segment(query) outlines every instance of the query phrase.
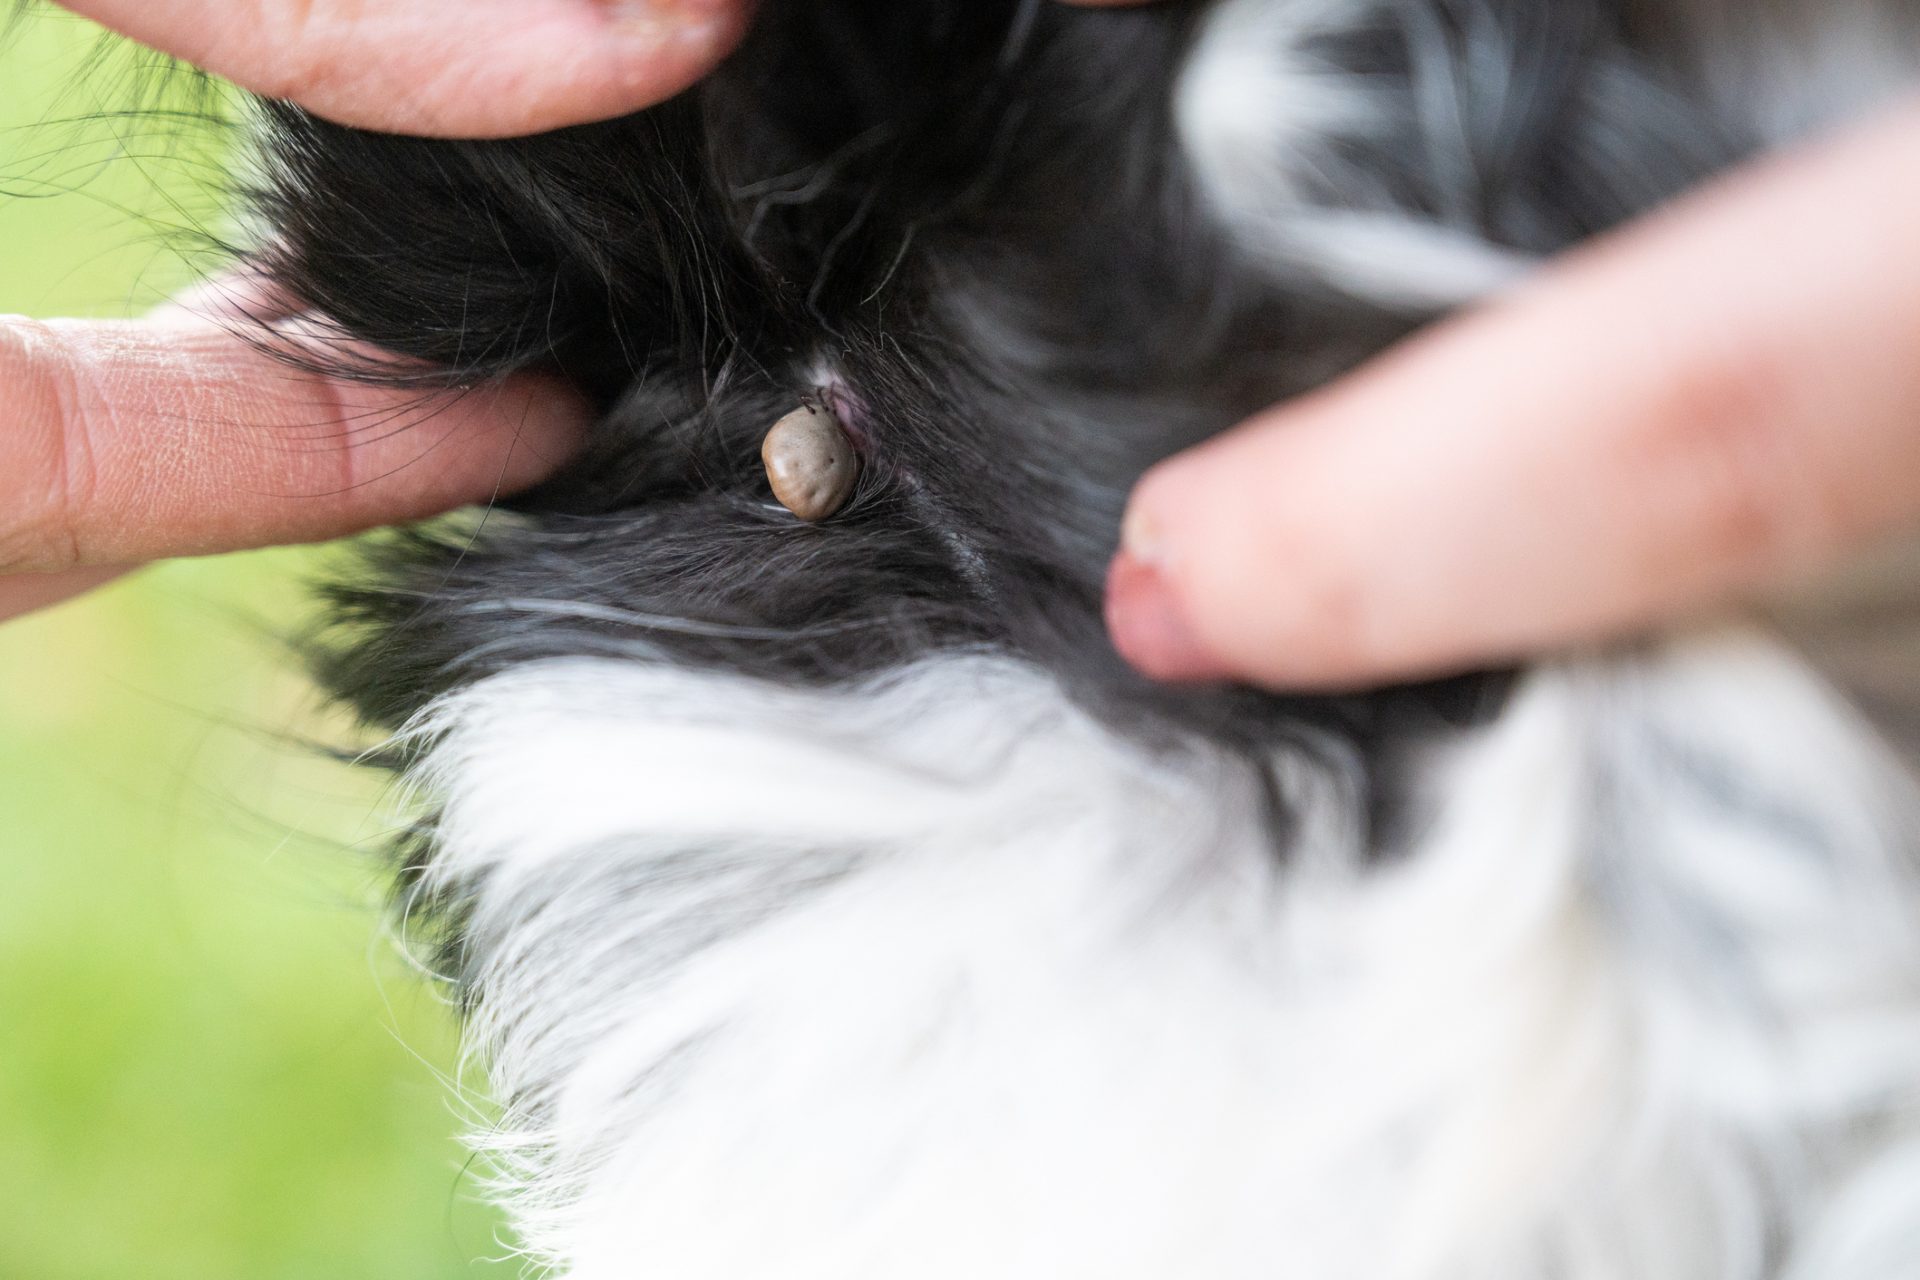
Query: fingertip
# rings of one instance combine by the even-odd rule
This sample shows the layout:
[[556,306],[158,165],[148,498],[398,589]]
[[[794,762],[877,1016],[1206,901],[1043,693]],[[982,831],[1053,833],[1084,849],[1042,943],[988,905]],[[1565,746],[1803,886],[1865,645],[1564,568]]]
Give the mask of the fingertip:
[[[259,483],[259,497],[281,532],[272,540],[311,541],[431,517],[466,505],[487,504],[539,483],[568,462],[583,440],[592,412],[580,395],[549,375],[521,374],[467,388],[424,394],[403,388],[332,383],[320,395],[334,401],[327,420],[336,425],[317,438],[311,426],[286,436],[284,445],[268,450]],[[322,455],[331,450],[339,462],[329,473]]]
[[487,139],[521,136],[622,116],[660,103],[693,85],[728,56],[747,32],[753,0],[470,0],[457,10],[438,0],[395,0],[381,5],[310,3],[308,19],[293,28],[278,19],[283,5],[241,6],[232,24],[210,26],[193,0],[75,0],[72,5],[125,35],[152,44],[267,98],[287,100],[339,125],[418,136]]
[[599,24],[590,38],[600,45],[599,71],[586,79],[556,76],[538,81],[521,109],[524,118],[489,131],[522,133],[587,123],[646,109],[685,91],[719,66],[745,37],[755,5],[749,0],[613,0],[593,5]]
[[1144,676],[1168,682],[1196,682],[1224,678],[1230,672],[1200,641],[1187,620],[1185,608],[1158,565],[1122,550],[1111,561],[1106,584],[1105,617],[1111,639],[1120,656]]
[[513,493],[545,480],[574,456],[584,441],[593,416],[593,407],[581,394],[556,377],[526,373],[509,380],[498,389],[499,403],[494,415],[505,446],[498,479],[500,492]]
[[582,444],[592,418],[592,407],[579,393],[554,376],[526,373],[452,393],[453,399],[407,400],[396,410],[394,428],[380,433],[366,444],[369,454],[354,467],[375,485],[365,500],[384,509],[374,513],[378,523],[412,518],[469,503],[492,501],[538,484],[567,463]]
[[[1220,642],[1218,620],[1210,616],[1207,586],[1211,569],[1235,552],[1234,546],[1220,547],[1216,516],[1237,499],[1231,488],[1237,432],[1228,434],[1155,464],[1135,485],[1123,518],[1119,548],[1108,570],[1104,614],[1115,649],[1140,673],[1165,682],[1190,682],[1249,677],[1249,673]],[[1229,484],[1221,484],[1219,460],[1225,454]]]
[[1228,678],[1272,689],[1330,692],[1392,674],[1368,577],[1372,522],[1355,514],[1367,506],[1366,484],[1349,473],[1354,460],[1325,442],[1313,411],[1292,406],[1265,414],[1152,468],[1136,486],[1123,521],[1121,547],[1109,572],[1106,614],[1115,647],[1143,675],[1174,682]]

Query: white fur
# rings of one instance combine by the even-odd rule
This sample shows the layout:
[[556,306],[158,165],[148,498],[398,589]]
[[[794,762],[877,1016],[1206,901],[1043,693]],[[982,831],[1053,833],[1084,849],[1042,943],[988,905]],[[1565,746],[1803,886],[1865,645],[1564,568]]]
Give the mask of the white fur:
[[[575,1280],[1759,1280],[1891,1280],[1920,1273],[1920,800],[1870,735],[1817,680],[1765,640],[1731,631],[1535,673],[1495,726],[1424,769],[1431,820],[1404,851],[1371,863],[1344,771],[1306,745],[1253,761],[1198,739],[1139,745],[1103,728],[1039,671],[981,657],[934,660],[849,691],[800,690],[639,662],[579,658],[528,665],[447,698],[411,732],[433,748],[413,779],[442,809],[438,857],[423,888],[466,904],[475,1049],[506,1112],[480,1141],[500,1162],[528,1252]],[[1313,37],[1394,0],[1224,0],[1208,18],[1177,99],[1183,146],[1219,216],[1266,266],[1392,302],[1445,306],[1499,287],[1525,264],[1444,224],[1407,216],[1341,157],[1383,118],[1366,85],[1313,64]],[[1733,0],[1699,0],[1669,33],[1676,65],[1727,111],[1755,98],[1772,137],[1817,124],[1809,108],[1744,84],[1766,68]],[[1867,25],[1825,27],[1844,68]],[[1275,797],[1300,822],[1276,848],[1266,821]]]
[[[1255,265],[1286,282],[1314,280],[1359,298],[1414,309],[1444,309],[1477,299],[1511,284],[1534,265],[1530,257],[1483,240],[1470,221],[1405,208],[1363,158],[1413,114],[1425,138],[1445,137],[1458,123],[1447,118],[1447,95],[1399,100],[1396,86],[1379,86],[1314,57],[1315,42],[1398,13],[1411,43],[1432,46],[1421,62],[1436,69],[1452,65],[1437,26],[1420,20],[1424,0],[1218,0],[1204,20],[1179,84],[1174,101],[1182,149],[1214,213]],[[1920,6],[1899,0],[1639,0],[1629,5],[1631,34],[1642,55],[1666,68],[1677,90],[1697,107],[1703,134],[1718,128],[1763,145],[1784,145],[1859,116],[1920,84]],[[1476,64],[1460,73],[1501,79],[1510,69]]]
[[[416,732],[440,738],[417,780],[446,806],[433,884],[470,899],[478,1004],[472,1033],[508,1111],[483,1141],[504,1161],[529,1249],[571,1278],[1163,1280],[1737,1280],[1867,1280],[1913,1273],[1920,1208],[1920,979],[1910,825],[1920,807],[1865,733],[1809,675],[1761,640],[1730,633],[1534,675],[1496,727],[1429,770],[1438,809],[1411,851],[1369,866],[1336,770],[1303,749],[1250,763],[1197,740],[1144,747],[1114,736],[1032,669],[981,657],[931,661],[850,692],[806,691],[601,658],[547,661],[491,679],[445,701]],[[1269,787],[1303,820],[1284,857],[1263,833]]]
[[1347,149],[1371,141],[1394,120],[1395,106],[1361,78],[1315,59],[1314,41],[1353,28],[1394,0],[1222,0],[1209,12],[1181,77],[1174,101],[1183,149],[1216,212],[1260,266],[1279,276],[1313,278],[1364,298],[1423,308],[1457,306],[1511,282],[1527,268],[1526,258],[1487,243],[1469,231],[1406,212]]
[[1636,0],[1634,18],[1682,77],[1698,86],[1703,99],[1723,120],[1776,146],[1835,126],[1884,104],[1920,81],[1920,7],[1902,0]]

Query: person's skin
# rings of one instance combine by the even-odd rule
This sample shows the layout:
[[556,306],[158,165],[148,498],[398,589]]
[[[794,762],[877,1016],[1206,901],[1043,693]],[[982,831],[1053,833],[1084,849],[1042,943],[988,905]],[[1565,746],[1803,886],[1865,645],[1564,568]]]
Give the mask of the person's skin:
[[[566,458],[585,425],[586,408],[562,387],[527,376],[467,395],[422,402],[420,395],[302,374],[260,353],[226,317],[176,305],[146,320],[104,323],[0,317],[0,521],[0,619],[54,603],[150,560],[333,537],[437,513],[534,483]],[[627,113],[666,98],[705,74],[734,46],[749,20],[749,0],[149,0],[72,0],[67,7],[260,93],[294,100],[329,119],[373,129],[439,136],[488,137],[521,134]]]
[[1108,622],[1118,648],[1143,673],[1170,680],[1236,678],[1274,687],[1335,689],[1440,674],[1573,646],[1792,584],[1920,523],[1920,102],[1739,174],[1554,264],[1505,297],[1436,327],[1348,378],[1154,468],[1134,490],[1108,588]]
[[[1135,492],[1108,596],[1114,642],[1145,673],[1173,679],[1238,678],[1276,686],[1352,685],[1449,670],[1608,635],[1813,569],[1886,532],[1920,522],[1920,167],[1913,159],[1920,115],[1910,112],[1733,180],[1551,268],[1507,298],[1436,329],[1346,381],[1154,469]],[[566,457],[585,412],[563,389],[529,378],[423,406],[415,396],[293,373],[209,318],[178,307],[142,322],[0,322],[0,381],[11,413],[0,439],[0,617],[57,600],[149,559],[323,538],[434,513],[534,482]],[[633,110],[677,92],[725,56],[749,19],[748,0],[234,0],[210,23],[206,0],[74,0],[72,8],[250,87],[361,127],[450,136],[513,135]]]
[[117,31],[231,80],[258,94],[295,101],[326,119],[377,130],[455,137],[517,136],[628,113],[671,96],[711,70],[745,32],[752,0],[62,0],[67,6]]

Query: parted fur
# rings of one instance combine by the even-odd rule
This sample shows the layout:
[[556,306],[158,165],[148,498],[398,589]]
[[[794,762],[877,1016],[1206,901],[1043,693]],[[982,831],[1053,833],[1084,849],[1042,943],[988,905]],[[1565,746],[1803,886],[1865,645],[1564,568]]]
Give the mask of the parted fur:
[[[358,372],[460,385],[524,367],[559,372],[602,411],[586,455],[542,489],[471,524],[391,535],[330,595],[333,626],[315,649],[320,678],[390,739],[423,816],[398,856],[405,909],[437,931],[503,1114],[486,1134],[529,1255],[573,1280],[942,1277],[1870,1280],[1920,1269],[1920,926],[1913,785],[1834,696],[1767,639],[1739,630],[1659,640],[1543,669],[1325,699],[1149,686],[1117,660],[1099,624],[1099,587],[1127,487],[1152,462],[1342,372],[1426,322],[1757,151],[1872,105],[1920,65],[1920,19],[1898,0],[1236,0],[1083,11],[1031,0],[790,0],[768,5],[746,47],[704,86],[638,116],[521,141],[458,144],[358,133],[269,105],[261,140],[262,267],[346,335],[425,362]],[[758,461],[761,435],[801,401],[832,404],[863,458],[859,488],[838,516],[804,525],[773,501]]]

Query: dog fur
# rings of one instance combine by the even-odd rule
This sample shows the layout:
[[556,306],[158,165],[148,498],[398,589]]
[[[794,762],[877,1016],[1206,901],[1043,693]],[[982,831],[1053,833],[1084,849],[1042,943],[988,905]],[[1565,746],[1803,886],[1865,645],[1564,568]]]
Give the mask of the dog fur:
[[[269,105],[261,140],[262,267],[348,336],[430,364],[448,386],[533,366],[559,372],[602,408],[588,453],[562,476],[483,523],[393,534],[331,596],[334,626],[315,651],[321,679],[377,727],[422,816],[397,857],[408,918],[436,936],[502,1113],[483,1134],[528,1256],[571,1280],[939,1277],[1452,1280],[1888,1280],[1920,1269],[1920,796],[1861,720],[1780,645],[1748,627],[1664,637],[1535,669],[1327,699],[1155,687],[1130,674],[1104,641],[1098,592],[1128,486],[1152,462],[1344,371],[1415,328],[1744,158],[1861,112],[1910,81],[1920,59],[1920,14],[1896,0],[1230,0],[1084,12],[1027,0],[787,0],[710,82],[638,116],[517,142],[437,142],[360,133]],[[756,463],[760,432],[804,397],[832,402],[864,455],[862,484],[840,517],[802,526],[772,502]],[[360,376],[422,379],[415,366],[360,366]]]

